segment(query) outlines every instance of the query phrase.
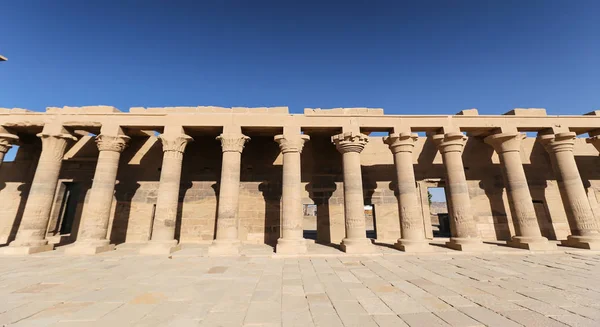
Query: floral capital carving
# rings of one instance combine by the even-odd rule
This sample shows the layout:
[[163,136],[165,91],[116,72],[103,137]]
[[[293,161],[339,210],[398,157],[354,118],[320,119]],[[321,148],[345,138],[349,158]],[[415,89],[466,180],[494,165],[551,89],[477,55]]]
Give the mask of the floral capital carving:
[[524,134],[517,132],[513,133],[500,133],[487,136],[484,140],[485,143],[491,145],[497,153],[514,152],[520,152],[521,140],[526,137]]
[[573,151],[576,137],[576,132],[562,132],[564,133],[550,134],[546,134],[538,136],[539,141],[544,147],[548,153],[553,153],[565,151]]
[[4,133],[0,133],[0,153],[6,153],[19,139],[17,135],[10,134]]
[[433,136],[433,140],[436,145],[441,153],[452,152],[462,152],[465,144],[468,138],[468,137],[459,132],[451,132],[453,133],[439,134]]
[[273,140],[278,143],[282,153],[297,152],[301,153],[305,142],[310,141],[310,136],[308,135],[301,134],[296,136],[288,137],[284,135],[276,135]]
[[158,138],[161,140],[164,152],[169,152],[171,151],[183,153],[185,150],[186,146],[189,142],[193,141],[193,138],[189,136],[184,134],[174,135],[169,135],[161,134]]
[[241,153],[243,150],[245,145],[251,138],[242,134],[220,134],[216,139],[220,141],[222,146],[222,152],[237,152]]
[[96,137],[96,141],[99,151],[105,151],[122,152],[126,148],[127,144],[130,139],[130,137],[123,135],[113,136],[100,134]]
[[412,153],[414,148],[415,143],[418,138],[417,134],[407,133],[403,133],[397,134],[393,133],[388,136],[383,138],[384,143],[388,145],[390,150],[393,154],[400,152],[407,152]]
[[347,132],[332,136],[331,140],[336,146],[337,150],[341,153],[352,152],[356,152],[360,154],[369,140],[367,135],[361,133],[351,132]]

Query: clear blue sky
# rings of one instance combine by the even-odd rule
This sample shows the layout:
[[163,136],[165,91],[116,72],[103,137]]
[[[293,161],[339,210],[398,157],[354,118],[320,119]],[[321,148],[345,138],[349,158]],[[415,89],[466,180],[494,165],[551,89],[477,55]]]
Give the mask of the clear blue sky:
[[0,107],[23,107],[41,111],[48,106],[114,105],[124,111],[133,106],[216,105],[225,106],[289,106],[294,113],[305,107],[369,106],[385,108],[386,113],[452,114],[462,109],[476,107],[483,113],[502,113],[515,107],[546,107],[552,114],[579,114],[600,108],[600,1],[390,1],[105,1],[48,1],[0,1],[0,52],[10,60],[0,64]]

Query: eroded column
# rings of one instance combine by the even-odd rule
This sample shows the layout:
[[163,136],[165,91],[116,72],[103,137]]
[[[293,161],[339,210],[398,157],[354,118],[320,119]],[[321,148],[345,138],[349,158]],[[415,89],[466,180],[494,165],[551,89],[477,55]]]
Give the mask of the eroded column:
[[96,138],[96,143],[99,150],[99,154],[94,176],[92,186],[87,197],[87,201],[84,206],[77,240],[74,245],[66,249],[64,253],[71,254],[95,254],[112,250],[114,249],[114,244],[111,245],[107,237],[111,210],[120,156],[130,138],[124,135],[113,136],[100,134]]
[[[19,139],[17,135],[12,134],[8,133],[0,133],[0,166],[1,166],[5,155],[11,148]],[[1,127],[0,127],[1,130],[3,128]]]
[[343,164],[344,192],[344,205],[346,236],[342,241],[340,246],[343,251],[349,253],[370,253],[376,251],[370,240],[366,236],[366,227],[364,209],[364,202],[361,167],[360,154],[364,148],[368,141],[368,136],[360,133],[352,132],[346,132],[344,133],[332,136],[332,141],[336,146],[337,150],[342,154]]
[[418,199],[413,164],[413,151],[415,142],[418,138],[416,134],[406,133],[392,134],[388,137],[384,137],[384,141],[389,147],[394,156],[397,179],[399,216],[401,231],[401,237],[394,246],[402,251],[411,252],[426,252],[432,250],[425,237],[424,224],[421,213],[420,203]]
[[209,249],[209,254],[215,255],[226,254],[239,254],[238,221],[237,217],[239,197],[241,154],[245,144],[250,138],[240,133],[226,134],[224,133],[216,138],[221,141],[223,155],[222,160],[221,178],[219,188],[219,194],[217,214],[217,222],[216,237]]
[[484,141],[492,146],[499,156],[504,176],[509,203],[515,229],[515,235],[506,244],[510,246],[532,250],[552,250],[556,249],[556,245],[549,243],[547,239],[542,236],[529,189],[521,158],[520,150],[521,140],[526,136],[520,133],[516,132],[514,133],[501,133],[488,136]]
[[600,233],[584,188],[575,160],[573,150],[577,133],[571,132],[565,132],[561,133],[543,135],[537,136],[549,154],[553,165],[555,169],[556,177],[563,196],[564,206],[568,216],[570,217],[571,233],[561,244],[567,246],[595,250],[600,249]]
[[15,240],[11,242],[9,247],[4,248],[4,253],[9,254],[29,254],[52,250],[54,244],[49,244],[45,238],[48,222],[64,154],[69,141],[77,139],[69,133],[48,133],[42,132],[36,136],[41,137],[42,145],[42,150],[28,196],[20,225]]
[[483,244],[476,227],[472,212],[469,194],[462,159],[462,152],[467,139],[461,132],[454,132],[450,133],[433,135],[433,140],[436,144],[442,156],[443,163],[446,171],[446,189],[449,197],[448,202],[450,220],[451,236],[450,241],[445,244],[450,248],[462,251],[476,251],[488,249]]
[[180,249],[175,238],[175,230],[178,208],[183,156],[186,146],[193,139],[189,136],[184,134],[174,135],[168,135],[165,134],[158,136],[162,143],[164,152],[156,207],[151,237],[151,239],[147,246],[141,249],[139,253],[146,254],[169,254]]
[[307,249],[306,241],[303,237],[303,219],[301,177],[301,154],[304,143],[311,138],[307,135],[275,135],[274,140],[279,144],[283,157],[282,210],[281,237],[277,240],[276,252],[282,254],[294,254],[305,253]]

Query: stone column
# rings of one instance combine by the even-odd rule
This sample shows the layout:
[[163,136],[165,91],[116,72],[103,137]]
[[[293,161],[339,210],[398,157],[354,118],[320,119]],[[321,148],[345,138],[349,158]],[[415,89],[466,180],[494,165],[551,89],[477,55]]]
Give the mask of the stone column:
[[596,250],[600,250],[600,233],[584,188],[575,160],[573,150],[577,133],[571,132],[562,132],[562,133],[543,135],[538,136],[540,141],[550,155],[551,161],[555,169],[556,177],[561,191],[565,209],[570,220],[572,234],[567,237],[567,239],[561,242],[562,245],[580,248]]
[[352,132],[346,132],[344,133],[332,136],[332,141],[336,146],[337,150],[342,154],[343,164],[344,194],[344,207],[346,234],[346,238],[343,239],[340,246],[343,251],[349,253],[371,253],[375,251],[375,248],[370,240],[366,237],[366,227],[364,209],[364,201],[362,179],[360,155],[368,141],[368,136],[360,133]]
[[46,251],[53,250],[53,244],[49,244],[45,238],[50,214],[62,164],[62,160],[69,140],[76,140],[76,138],[70,134],[66,133],[41,133],[36,136],[41,137],[42,145],[42,150],[27,199],[20,226],[15,239],[8,247],[4,248],[4,253],[9,254],[29,254]]
[[5,155],[10,149],[19,139],[17,135],[15,135],[7,133],[0,133],[0,166],[1,166]]
[[448,196],[451,236],[450,241],[445,244],[450,248],[462,251],[478,251],[488,249],[483,244],[476,227],[472,212],[468,190],[468,186],[465,175],[462,159],[462,152],[467,139],[461,132],[453,132],[451,133],[434,135],[433,140],[436,144],[442,156],[443,163],[446,170],[446,189]]
[[418,137],[416,134],[406,133],[392,134],[388,137],[383,137],[384,141],[389,147],[394,156],[394,160],[397,178],[399,215],[401,231],[401,236],[395,245],[396,248],[406,252],[427,252],[432,250],[425,237],[424,223],[422,218],[420,205],[417,194],[416,184],[413,166],[413,151],[415,142]]
[[283,135],[275,135],[274,140],[279,143],[283,158],[282,212],[281,235],[277,242],[276,252],[282,254],[293,254],[306,253],[307,249],[306,241],[303,237],[303,219],[301,173],[301,154],[304,144],[311,138],[307,135],[300,134],[291,136]]
[[183,156],[186,146],[189,142],[193,140],[190,136],[184,134],[174,135],[163,134],[158,137],[162,143],[164,152],[156,207],[151,238],[150,242],[139,251],[143,254],[169,254],[180,249],[175,238],[175,230],[179,200],[180,184],[182,168]]
[[239,254],[238,221],[237,217],[239,198],[241,155],[245,144],[250,138],[240,133],[222,134],[216,138],[221,141],[223,155],[222,160],[222,164],[217,214],[217,222],[216,237],[209,249],[209,255],[216,255]]
[[507,244],[509,246],[531,250],[555,250],[557,245],[549,243],[547,239],[542,236],[535,212],[531,195],[528,186],[526,177],[521,159],[520,150],[521,140],[526,136],[520,133],[517,132],[513,133],[501,133],[488,136],[483,140],[488,144],[492,146],[499,156],[502,167],[510,207],[515,228],[515,234]]
[[85,203],[82,215],[82,221],[79,231],[78,238],[75,244],[65,250],[65,254],[95,254],[112,250],[114,249],[114,245],[110,243],[107,237],[108,228],[116,181],[117,172],[119,164],[120,154],[126,147],[129,137],[124,135],[113,136],[101,134],[96,137],[96,141],[99,151],[99,155],[93,180],[92,186],[89,192],[87,203]]

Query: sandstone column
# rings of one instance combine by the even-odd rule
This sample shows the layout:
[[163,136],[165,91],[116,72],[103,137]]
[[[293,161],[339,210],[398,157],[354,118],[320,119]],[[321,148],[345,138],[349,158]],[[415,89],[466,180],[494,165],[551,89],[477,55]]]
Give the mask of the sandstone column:
[[556,246],[548,242],[546,238],[542,236],[536,215],[523,166],[521,159],[520,150],[521,141],[525,136],[520,133],[517,132],[513,133],[502,133],[491,135],[485,138],[485,143],[491,145],[498,154],[502,165],[508,198],[515,228],[515,235],[506,243],[510,246],[532,250],[555,250]]
[[148,245],[139,251],[143,254],[169,254],[180,249],[175,238],[175,230],[178,206],[183,157],[186,146],[193,139],[189,136],[184,134],[172,135],[163,134],[159,136],[163,146],[163,160],[157,201],[151,239]]
[[563,197],[564,205],[568,215],[571,219],[571,227],[572,235],[570,235],[560,244],[573,247],[596,250],[600,249],[600,233],[585,191],[575,160],[573,150],[577,133],[571,132],[562,132],[562,133],[543,135],[538,136],[550,156]]
[[392,134],[388,137],[384,137],[384,143],[388,144],[390,149],[394,156],[394,161],[397,175],[399,215],[401,231],[401,237],[394,246],[402,251],[411,252],[421,252],[432,251],[425,238],[424,223],[422,218],[420,204],[418,200],[413,164],[413,151],[415,142],[418,138],[416,134],[406,133]]
[[462,152],[467,139],[468,138],[458,131],[445,134],[438,134],[433,136],[433,140],[436,144],[442,156],[443,163],[446,170],[446,181],[447,193],[449,197],[448,202],[452,238],[445,244],[450,248],[462,251],[476,251],[488,249],[482,242],[476,227],[472,212],[468,190],[468,186],[465,175],[462,159]]
[[114,136],[101,134],[96,137],[96,141],[99,151],[99,155],[94,176],[87,203],[85,203],[82,215],[82,221],[79,231],[78,238],[75,244],[64,251],[68,254],[95,254],[112,250],[114,249],[114,245],[109,242],[107,235],[119,161],[121,153],[125,148],[130,137],[123,135]]
[[364,203],[362,179],[360,155],[368,141],[368,136],[360,133],[352,132],[346,132],[344,133],[332,136],[332,141],[336,146],[337,150],[342,154],[343,164],[344,194],[344,205],[346,236],[342,241],[340,246],[343,251],[349,253],[371,253],[375,251],[375,248],[366,236],[366,227],[364,209]]
[[301,179],[301,154],[304,143],[311,138],[307,135],[303,135],[299,134],[290,136],[286,135],[275,135],[274,140],[279,143],[283,158],[282,214],[282,219],[281,238],[277,240],[276,252],[282,254],[294,254],[305,253],[307,249],[306,241],[303,237],[303,219]]
[[9,254],[29,254],[52,250],[54,244],[49,244],[45,237],[50,214],[62,164],[62,160],[69,140],[76,140],[75,137],[68,133],[57,132],[53,133],[43,132],[37,135],[42,141],[42,150],[31,186],[23,214],[21,223],[15,239],[8,247],[4,248],[4,253]]
[[224,133],[216,138],[221,141],[223,154],[217,214],[217,222],[216,237],[209,249],[209,254],[213,255],[230,254],[239,254],[238,221],[237,216],[239,197],[241,156],[245,143],[251,139],[240,133]]
[[[6,133],[0,133],[0,166],[1,166],[5,155],[10,149],[19,139],[17,135]],[[1,130],[3,128],[1,127],[0,127]]]

